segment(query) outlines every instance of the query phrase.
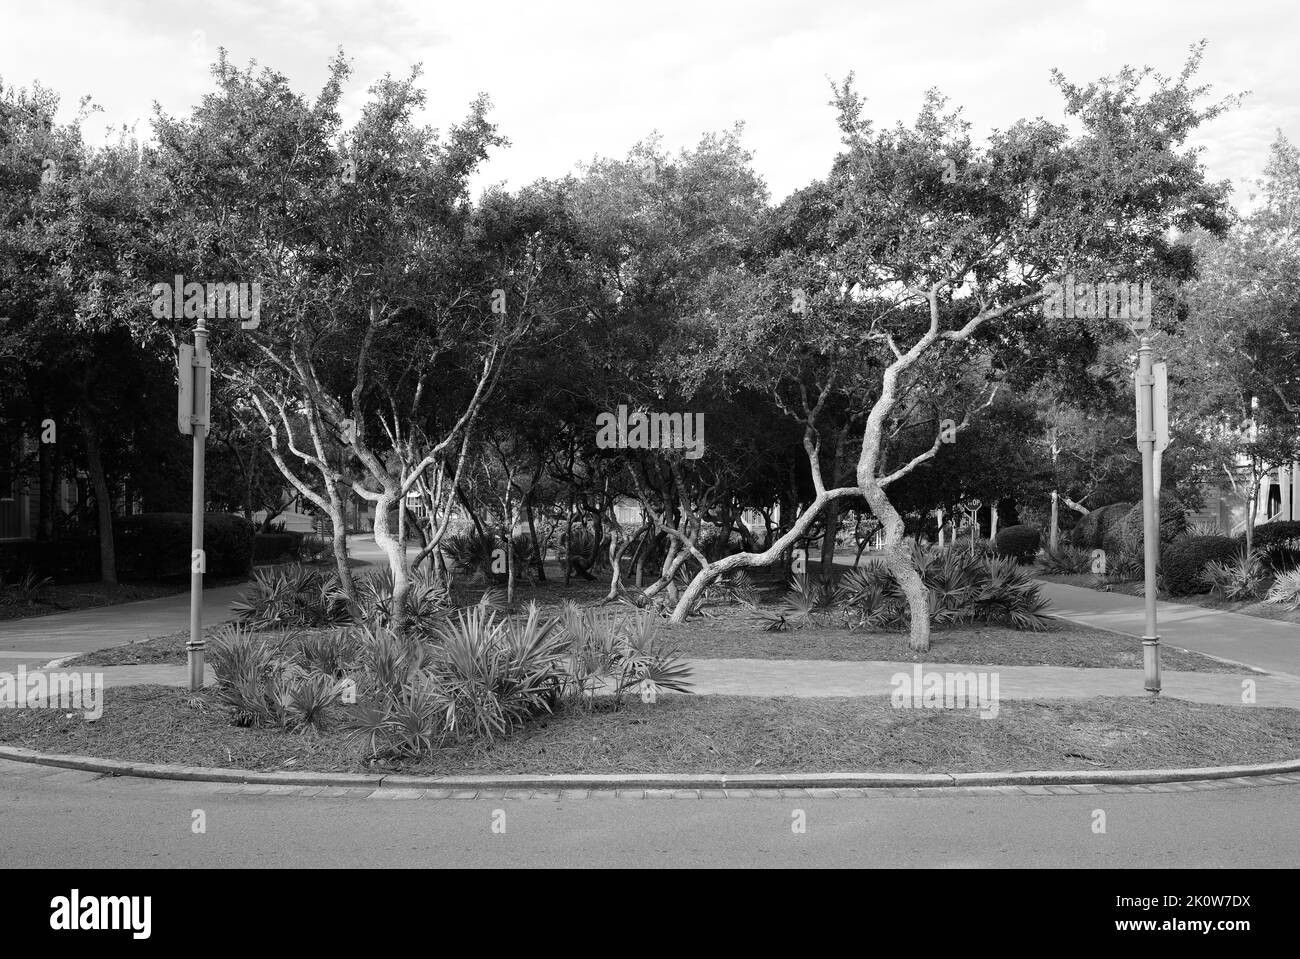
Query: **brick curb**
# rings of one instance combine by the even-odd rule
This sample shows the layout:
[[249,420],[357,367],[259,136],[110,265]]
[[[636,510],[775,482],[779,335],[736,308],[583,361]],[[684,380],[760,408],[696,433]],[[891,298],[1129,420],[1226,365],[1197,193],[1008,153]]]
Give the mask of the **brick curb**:
[[47,754],[23,748],[0,746],[0,759],[120,776],[172,780],[259,785],[425,789],[650,789],[874,788],[1063,785],[1135,785],[1203,780],[1263,777],[1300,772],[1300,759],[1263,764],[1171,769],[1091,771],[1085,770],[911,774],[865,773],[716,774],[526,774],[470,776],[412,776],[391,774],[267,772],[229,768],[137,763],[72,755]]

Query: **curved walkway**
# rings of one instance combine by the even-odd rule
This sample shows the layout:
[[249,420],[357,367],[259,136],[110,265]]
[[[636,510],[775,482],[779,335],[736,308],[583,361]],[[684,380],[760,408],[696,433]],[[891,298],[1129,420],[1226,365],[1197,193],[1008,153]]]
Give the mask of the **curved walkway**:
[[[1187,604],[1161,601],[1157,603],[1157,626],[1162,642],[1273,672],[1300,675],[1300,625]],[[1145,598],[1044,581],[1039,581],[1041,593],[1053,602],[1049,612],[1066,620],[1139,638],[1145,631]]]
[[[69,656],[188,630],[190,594],[186,592],[150,600],[96,607],[32,618],[0,622],[0,672],[11,671],[22,665],[29,667],[38,666]],[[232,619],[230,605],[246,588],[246,584],[204,590],[202,620],[205,627],[219,624]],[[349,557],[368,565],[381,561],[383,555],[369,534],[349,537]]]
[[[902,672],[912,681],[918,664],[909,662],[745,659],[691,659],[693,694],[798,698],[888,696],[896,689],[891,680]],[[921,665],[922,673],[985,675],[990,693],[996,676],[998,700],[1080,699],[1098,696],[1148,696],[1140,669],[1033,666],[998,666],[939,663]],[[1167,670],[1162,675],[1162,696],[1202,703],[1300,708],[1300,678],[1287,675],[1260,675],[1243,670],[1240,675]],[[183,686],[188,682],[185,665],[82,667],[76,671],[102,673],[105,687],[146,684]],[[208,682],[214,681],[209,667]]]

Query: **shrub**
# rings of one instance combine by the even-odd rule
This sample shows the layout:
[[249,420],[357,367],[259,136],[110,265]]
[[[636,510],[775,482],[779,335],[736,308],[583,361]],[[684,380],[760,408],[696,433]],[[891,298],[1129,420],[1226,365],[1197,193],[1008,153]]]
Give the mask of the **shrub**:
[[1230,601],[1260,599],[1268,574],[1258,554],[1241,551],[1232,560],[1209,563],[1201,573],[1202,580],[1211,587],[1212,592],[1217,596]]
[[[1256,527],[1253,531],[1252,545],[1267,569],[1275,573],[1290,569],[1300,564],[1300,521],[1274,521]],[[1245,536],[1244,532],[1236,538],[1239,546],[1244,548]]]
[[[1018,629],[1042,629],[1048,620],[1043,613],[1049,602],[1040,595],[1040,585],[1011,558],[972,558],[958,550],[930,553],[914,544],[912,558],[929,592],[929,610],[932,623],[978,622],[1006,624]],[[848,617],[852,628],[873,628],[905,626],[909,619],[909,610],[901,588],[882,560],[876,558],[842,577],[836,589],[836,602]]]
[[287,731],[314,733],[324,729],[332,716],[333,708],[349,685],[348,681],[307,669],[290,657],[280,655],[281,651],[256,638],[253,631],[243,626],[227,624],[209,645],[219,698],[230,710],[234,725],[252,727],[277,726]]
[[453,569],[469,574],[480,573],[486,578],[491,577],[492,555],[497,545],[495,538],[489,534],[480,534],[475,528],[463,532],[444,537],[440,545],[446,560]]
[[293,551],[293,539],[290,535],[283,533],[256,533],[254,539],[254,549],[253,556],[255,561],[262,562],[274,561]]
[[331,542],[325,537],[317,533],[300,534],[293,546],[294,553],[305,561],[315,562],[320,560],[321,556],[331,548]]
[[724,543],[721,528],[713,528],[704,532],[698,540],[697,547],[703,554],[711,559],[718,559],[744,551],[743,539],[732,529]]
[[230,605],[237,622],[256,629],[307,627],[328,627],[349,621],[351,617],[346,597],[336,574],[324,574],[295,564],[283,567],[269,567],[256,570],[252,581],[239,598]]
[[999,559],[993,558],[984,562],[984,573],[974,598],[975,618],[987,623],[1007,625],[1018,630],[1038,630],[1044,628],[1048,619],[1044,612],[1050,601],[1041,596],[1038,583],[1011,558]]
[[1125,502],[1119,502],[1095,509],[1080,518],[1070,533],[1070,543],[1077,547],[1087,549],[1102,548],[1105,536],[1111,529],[1131,508],[1133,504]]
[[1300,609],[1300,566],[1279,574],[1265,596],[1265,602],[1273,604],[1282,604],[1293,610]]
[[1210,562],[1225,562],[1233,559],[1238,551],[1237,542],[1232,538],[1220,536],[1189,536],[1178,539],[1164,547],[1161,558],[1161,569],[1166,590],[1173,595],[1187,595],[1206,591],[1208,587],[1202,579],[1201,574]]
[[[1103,538],[1103,546],[1109,554],[1121,552],[1142,555],[1144,550],[1144,511],[1142,502],[1133,505]],[[1186,531],[1186,512],[1180,501],[1172,494],[1162,490],[1159,500],[1159,540],[1162,545],[1172,542]]]
[[564,658],[561,696],[571,705],[586,706],[601,685],[611,688],[616,709],[628,689],[638,687],[652,698],[659,688],[687,692],[691,669],[681,662],[678,653],[663,648],[658,635],[660,620],[652,610],[635,610],[612,615],[581,608],[570,602],[565,602],[558,620]]
[[557,619],[543,624],[536,603],[532,603],[523,622],[497,618],[496,613],[480,605],[463,610],[439,626],[431,668],[445,701],[443,721],[448,737],[489,740],[506,735],[536,713],[549,712],[559,693],[560,681],[558,671],[563,643]]
[[3,579],[0,577],[0,595],[5,601],[24,606],[31,606],[41,601],[41,597],[47,587],[53,583],[52,577],[38,575],[34,569],[30,568],[10,586],[3,586]]
[[[114,525],[119,571],[122,576],[153,579],[190,575],[190,534],[191,518],[189,513],[144,513],[116,519]],[[219,577],[234,577],[246,574],[253,566],[254,534],[252,525],[241,517],[231,514],[206,514],[204,522],[204,544],[207,574]]]
[[294,659],[310,672],[318,672],[335,679],[342,679],[357,668],[360,656],[360,642],[352,632],[345,629],[337,629],[327,633],[321,632],[309,633],[297,638],[293,651]]
[[1092,554],[1090,550],[1080,549],[1069,546],[1062,546],[1054,551],[1048,548],[1045,552],[1042,562],[1043,572],[1055,575],[1081,574],[1090,572],[1092,568]]
[[1039,549],[1040,543],[1040,534],[1038,529],[1025,525],[1005,527],[999,531],[995,539],[995,551],[1000,556],[1013,558],[1022,563],[1032,562]]
[[[451,586],[437,575],[430,565],[423,565],[410,572],[405,604],[408,620],[415,629],[430,628],[435,620],[449,612],[452,607]],[[390,625],[393,619],[392,601],[394,584],[391,569],[386,567],[369,571],[357,579],[357,591],[365,618],[384,626]]]

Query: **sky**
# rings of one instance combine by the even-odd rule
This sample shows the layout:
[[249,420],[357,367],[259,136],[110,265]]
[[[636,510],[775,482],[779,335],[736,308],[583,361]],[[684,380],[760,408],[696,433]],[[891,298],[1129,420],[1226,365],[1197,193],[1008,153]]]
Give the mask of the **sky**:
[[1290,0],[1105,0],[1064,4],[1043,0],[752,0],[507,2],[503,0],[261,0],[0,0],[0,83],[21,88],[37,81],[62,95],[66,120],[86,94],[102,107],[85,128],[91,140],[124,123],[147,137],[155,100],[167,113],[185,115],[213,85],[207,69],[222,46],[239,65],[251,60],[284,73],[300,93],[313,98],[325,79],[328,62],[341,46],[355,68],[343,104],[344,121],[355,120],[370,84],[387,73],[403,77],[420,62],[429,105],[423,121],[443,129],[462,118],[476,93],[490,94],[495,123],[512,144],[489,160],[476,184],[517,187],[540,177],[560,177],[596,156],[624,157],[633,145],[657,130],[672,153],[743,120],[743,140],[776,201],[827,172],[840,142],[830,101],[830,82],[853,71],[877,128],[914,119],[927,89],[937,88],[963,109],[977,140],[1024,117],[1064,121],[1061,95],[1049,82],[1053,66],[1080,84],[1113,73],[1128,63],[1176,76],[1193,42],[1210,40],[1198,82],[1211,85],[1210,99],[1251,91],[1242,106],[1204,126],[1194,141],[1212,178],[1234,182],[1233,204],[1244,210],[1279,129],[1292,141],[1300,140],[1300,5]]

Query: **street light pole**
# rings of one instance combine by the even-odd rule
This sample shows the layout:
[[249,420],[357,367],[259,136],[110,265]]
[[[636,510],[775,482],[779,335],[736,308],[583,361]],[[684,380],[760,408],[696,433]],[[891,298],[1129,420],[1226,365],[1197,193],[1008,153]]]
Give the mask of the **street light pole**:
[[206,565],[204,549],[205,467],[205,438],[209,418],[208,371],[209,359],[206,343],[207,334],[204,317],[200,314],[194,332],[194,346],[193,363],[190,373],[194,387],[192,490],[190,636],[186,644],[190,691],[200,690],[204,684],[204,660],[205,644],[202,634],[202,603],[204,572]]
[[1138,443],[1142,459],[1145,579],[1145,631],[1142,639],[1145,685],[1147,691],[1158,694],[1161,688],[1159,638],[1157,630],[1157,567],[1159,559],[1159,531],[1155,485],[1155,453],[1157,440],[1155,418],[1155,379],[1150,335],[1143,334],[1141,338],[1138,354],[1138,369],[1135,381],[1136,386]]

